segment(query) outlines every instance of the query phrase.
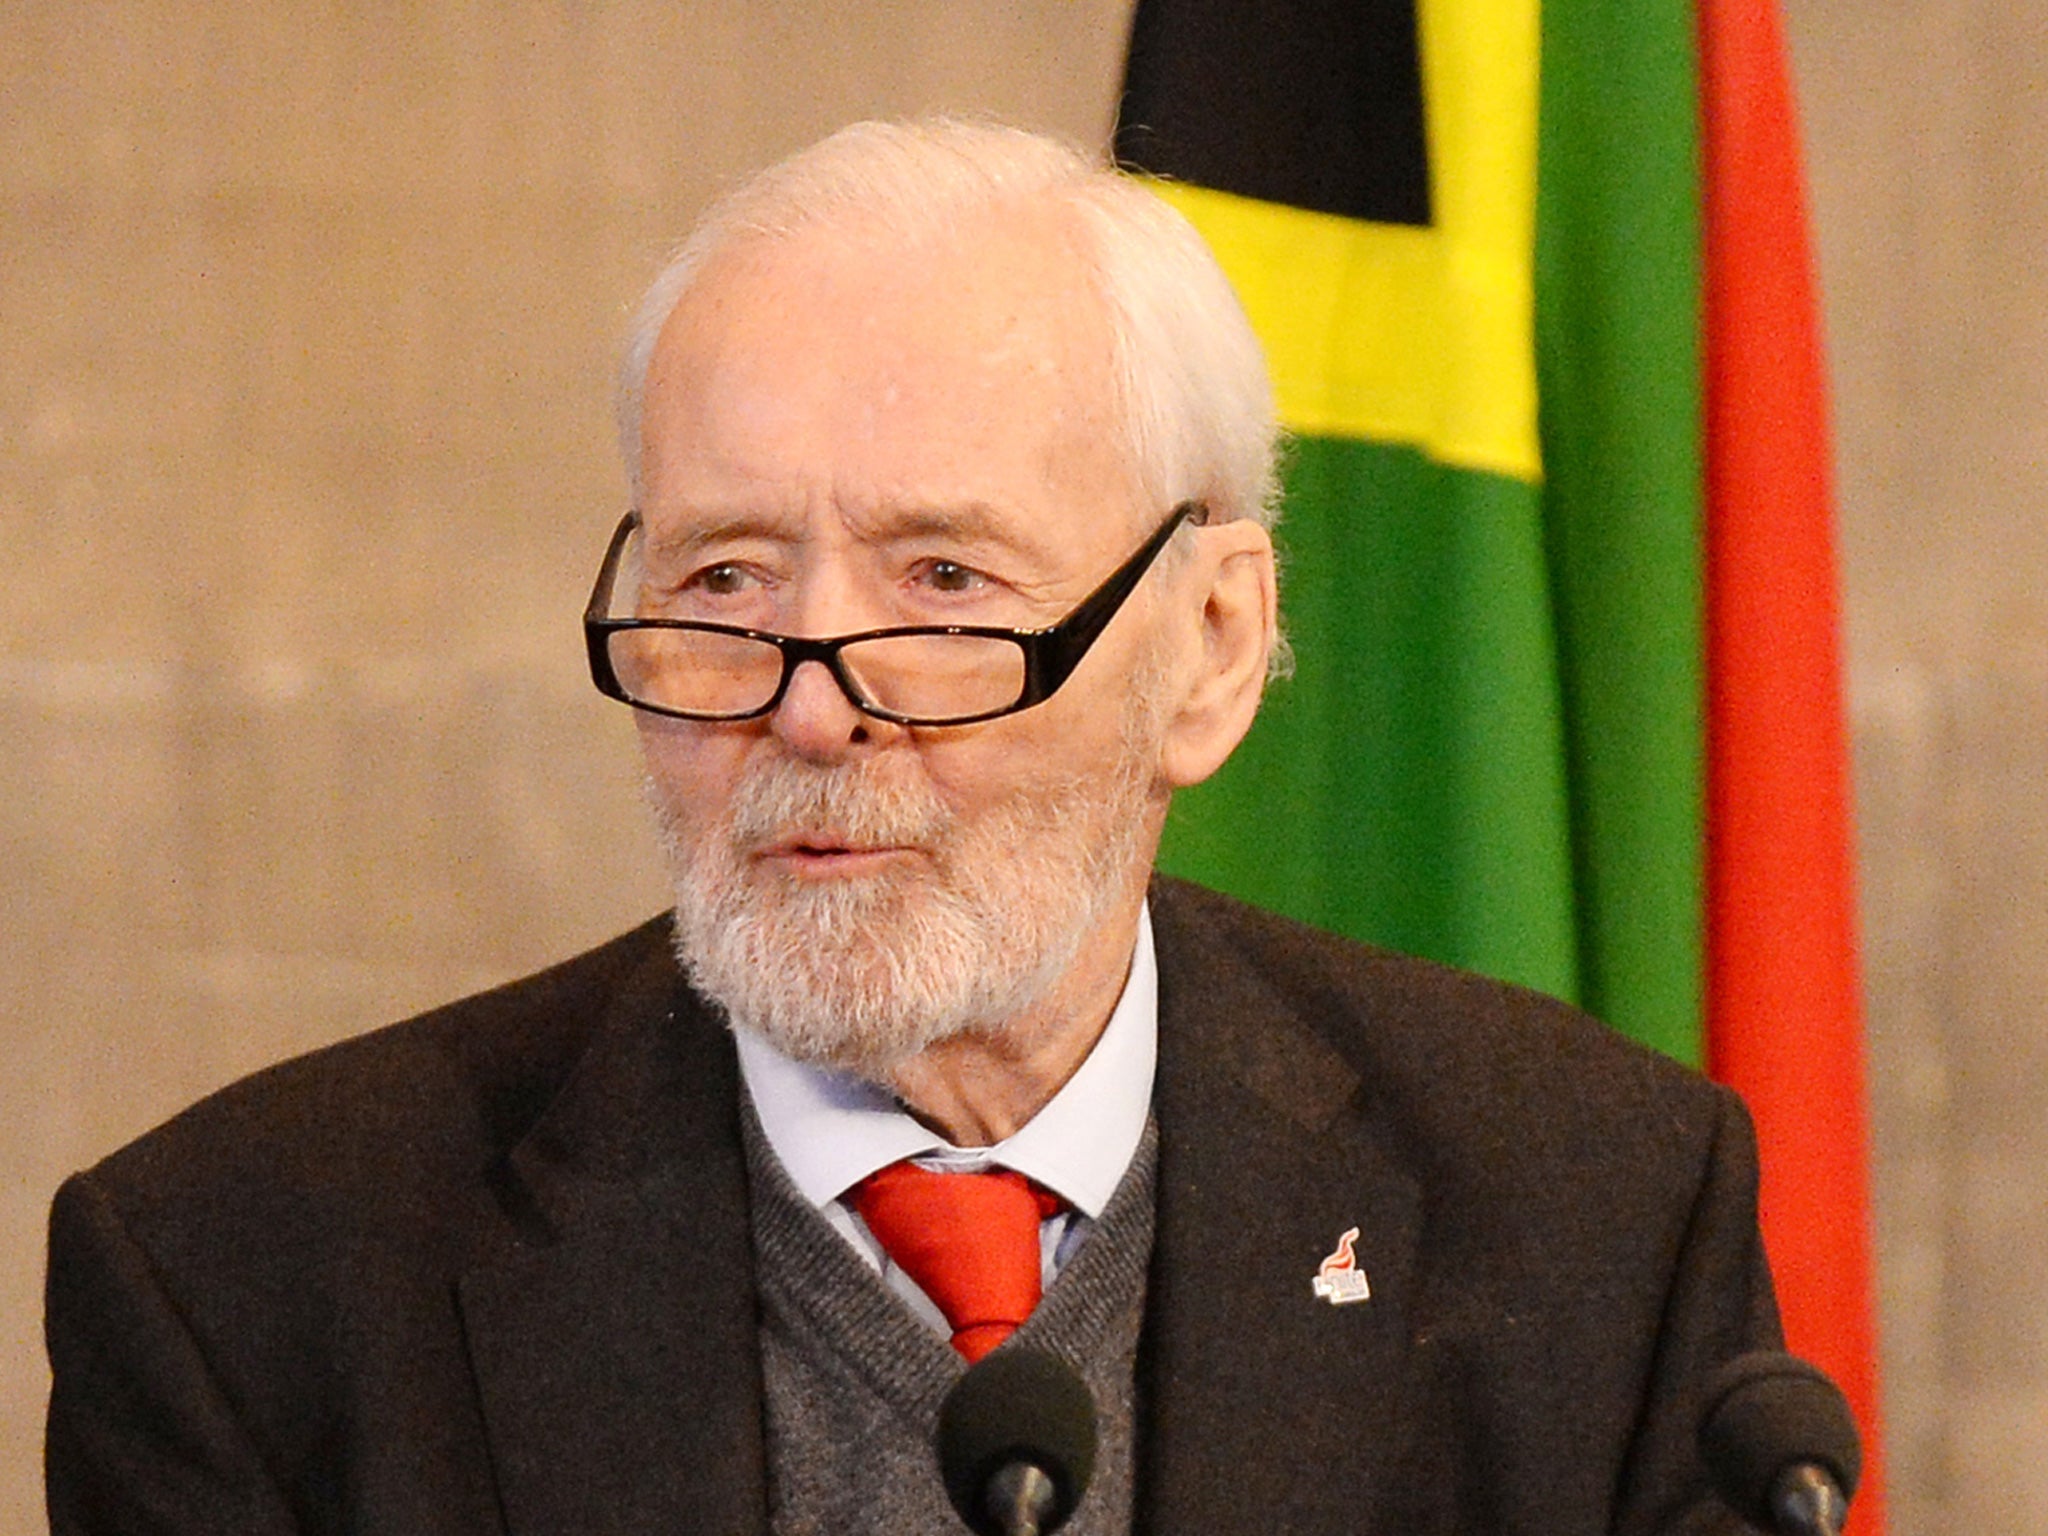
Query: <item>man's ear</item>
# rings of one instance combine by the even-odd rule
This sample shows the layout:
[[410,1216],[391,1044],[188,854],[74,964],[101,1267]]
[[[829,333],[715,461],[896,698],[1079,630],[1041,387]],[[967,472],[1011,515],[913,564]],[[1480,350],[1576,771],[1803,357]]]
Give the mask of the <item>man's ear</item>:
[[1278,629],[1274,550],[1267,530],[1248,518],[1200,528],[1192,566],[1181,575],[1190,600],[1200,598],[1195,641],[1185,639],[1176,707],[1167,724],[1161,762],[1162,775],[1173,789],[1200,783],[1218,769],[1244,737],[1257,711]]

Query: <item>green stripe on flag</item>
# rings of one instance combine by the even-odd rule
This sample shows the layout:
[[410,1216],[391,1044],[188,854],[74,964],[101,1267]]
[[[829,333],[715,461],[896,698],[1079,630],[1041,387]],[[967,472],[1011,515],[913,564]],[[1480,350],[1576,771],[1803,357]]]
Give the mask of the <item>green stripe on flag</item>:
[[[1699,1060],[1702,929],[1697,142],[1691,8],[1680,0],[1507,0],[1418,0],[1433,222],[1428,228],[1367,225],[1198,187],[1167,191],[1218,249],[1271,353],[1284,419],[1298,435],[1282,528],[1283,608],[1299,662],[1217,781],[1178,797],[1163,854],[1165,866],[1322,925],[1570,997],[1682,1060]],[[1222,102],[1215,132],[1257,136],[1259,123],[1230,115]]]
[[1165,868],[1208,881],[1300,919],[1572,997],[1578,994],[1570,848],[1558,689],[1537,491],[1525,482],[1439,466],[1413,450],[1329,439],[1299,441],[1288,474],[1288,515],[1280,534],[1287,621],[1296,643],[1297,675],[1273,688],[1253,733],[1217,778],[1177,797],[1162,857]]
[[1679,0],[1558,0],[1544,9],[1537,255],[1537,356],[1546,487],[1544,516],[1557,606],[1583,964],[1581,1001],[1621,1029],[1690,1063],[1700,1061],[1703,927],[1703,728],[1700,509],[1698,126],[1692,7]]

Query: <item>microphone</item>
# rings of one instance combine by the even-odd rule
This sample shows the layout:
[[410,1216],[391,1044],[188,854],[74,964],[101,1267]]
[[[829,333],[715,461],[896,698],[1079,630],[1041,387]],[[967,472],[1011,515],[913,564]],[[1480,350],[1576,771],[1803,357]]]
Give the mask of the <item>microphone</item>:
[[1088,1388],[1072,1367],[1052,1355],[1019,1349],[999,1349],[970,1368],[950,1390],[940,1409],[936,1444],[943,1482],[956,1511],[978,1536],[1049,1536],[1069,1518],[1082,1496],[1092,1472],[1097,1438],[1094,1404]]
[[1845,1397],[1831,1379],[1818,1368],[1785,1352],[1755,1351],[1730,1360],[1710,1375],[1705,1390],[1706,1406],[1698,1433],[1700,1453],[1725,1503],[1754,1526],[1786,1536],[1839,1536],[1861,1472],[1860,1443]]

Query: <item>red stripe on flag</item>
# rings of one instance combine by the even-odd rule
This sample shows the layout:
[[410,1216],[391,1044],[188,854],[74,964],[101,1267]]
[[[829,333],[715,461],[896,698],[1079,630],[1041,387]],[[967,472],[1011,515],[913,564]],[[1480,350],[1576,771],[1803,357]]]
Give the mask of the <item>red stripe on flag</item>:
[[1708,726],[1707,1053],[1710,1072],[1742,1093],[1756,1117],[1763,1161],[1762,1214],[1790,1346],[1834,1375],[1849,1396],[1865,1438],[1866,1470],[1851,1530],[1872,1536],[1883,1524],[1871,1291],[1867,1143],[1832,506],[1823,374],[1796,126],[1775,0],[1699,0],[1705,207],[1706,531]]

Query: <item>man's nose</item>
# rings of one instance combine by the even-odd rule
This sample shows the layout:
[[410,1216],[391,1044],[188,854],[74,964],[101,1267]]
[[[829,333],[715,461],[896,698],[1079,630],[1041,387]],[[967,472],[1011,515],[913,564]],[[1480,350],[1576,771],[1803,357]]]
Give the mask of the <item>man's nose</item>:
[[769,718],[771,730],[796,756],[813,761],[832,761],[868,744],[878,733],[901,729],[867,715],[857,707],[824,662],[806,660],[794,669],[785,692]]
[[[770,716],[771,728],[795,754],[813,760],[832,760],[887,733],[898,732],[903,728],[864,714],[825,663],[806,660],[793,670],[783,696]],[[793,594],[797,601],[778,618],[784,633],[812,636],[852,634],[887,621],[850,573],[837,565],[824,565],[811,571]]]

